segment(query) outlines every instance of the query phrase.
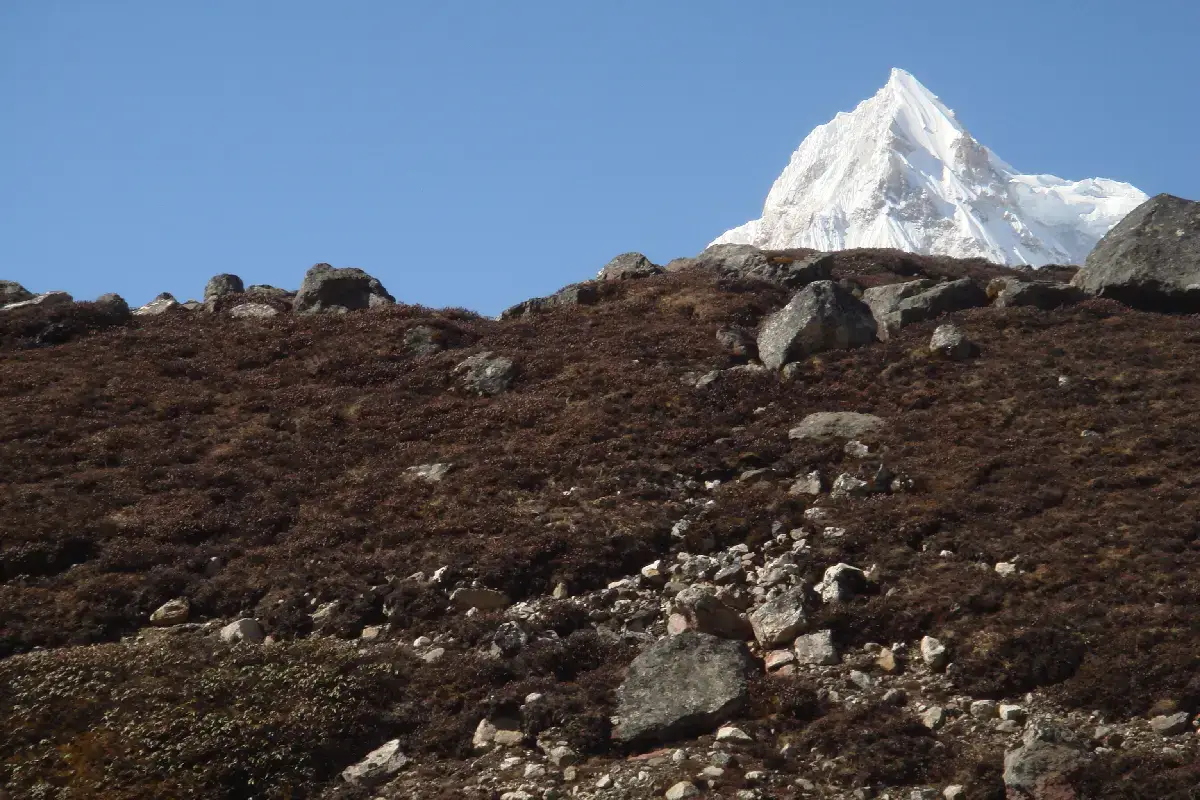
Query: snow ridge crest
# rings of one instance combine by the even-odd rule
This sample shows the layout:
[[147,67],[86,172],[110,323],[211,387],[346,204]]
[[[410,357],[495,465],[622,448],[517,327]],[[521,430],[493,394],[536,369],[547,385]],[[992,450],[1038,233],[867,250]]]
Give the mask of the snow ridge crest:
[[917,253],[980,258],[1011,265],[1080,264],[1099,239],[1124,216],[1148,197],[1130,184],[1099,178],[1069,181],[1050,175],[1022,175],[971,136],[952,111],[910,73],[893,68],[886,84],[872,97],[813,130],[800,145],[769,192],[761,217],[731,230],[712,243],[747,243],[766,248],[808,247],[827,251],[856,247],[889,247]]

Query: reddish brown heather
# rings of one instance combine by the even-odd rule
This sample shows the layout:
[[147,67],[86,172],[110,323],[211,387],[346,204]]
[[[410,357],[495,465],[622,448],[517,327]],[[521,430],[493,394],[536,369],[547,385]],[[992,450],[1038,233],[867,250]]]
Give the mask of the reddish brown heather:
[[[843,501],[844,540],[817,543],[804,578],[813,583],[830,563],[877,564],[883,590],[818,617],[847,645],[938,636],[954,648],[965,694],[999,697],[1041,686],[1069,706],[1128,716],[1165,708],[1200,711],[1200,499],[1200,427],[1200,328],[1195,317],[1143,314],[1103,300],[1055,312],[987,308],[951,315],[983,349],[980,359],[960,363],[931,360],[923,348],[937,322],[913,325],[885,344],[812,358],[789,383],[771,375],[730,375],[699,391],[680,377],[734,364],[714,336],[723,325],[750,326],[787,301],[780,288],[683,272],[607,287],[603,302],[506,322],[410,306],[345,315],[246,320],[180,312],[112,328],[77,311],[76,341],[28,350],[38,319],[0,320],[0,657],[0,776],[18,789],[44,780],[86,796],[306,796],[363,753],[394,735],[412,752],[462,757],[484,706],[543,690],[554,702],[538,729],[570,722],[576,747],[605,752],[612,691],[633,652],[603,644],[569,613],[556,623],[567,642],[494,663],[457,653],[445,666],[368,654],[309,639],[312,602],[340,601],[331,632],[352,638],[391,609],[398,640],[449,629],[467,646],[480,641],[490,622],[449,616],[443,591],[406,589],[371,595],[387,578],[447,566],[450,581],[471,576],[518,599],[548,593],[562,580],[575,592],[599,587],[668,552],[671,526],[686,510],[677,476],[728,479],[762,465],[785,477],[816,467],[833,474],[855,466],[838,447],[789,443],[787,429],[814,410],[855,410],[887,417],[888,464],[918,480],[914,493]],[[867,731],[883,748],[851,748],[851,766],[886,779],[947,778],[966,769],[914,728],[838,713],[823,717],[803,688],[760,688],[754,714],[790,714],[806,748],[827,748],[850,730]],[[151,610],[176,595],[189,598],[194,620],[256,615],[284,645],[251,652],[167,637],[137,651],[113,645],[19,656],[32,648],[112,642],[145,626]],[[720,486],[715,512],[688,533],[724,544],[768,538],[774,520],[798,526],[805,504],[779,482]],[[1009,272],[991,265],[858,252],[841,257],[836,274],[867,285],[919,274],[986,277]],[[456,386],[453,365],[483,348],[515,359],[521,374],[510,393],[483,399]],[[420,359],[405,351],[404,332],[418,323],[447,328],[463,346]],[[437,485],[410,478],[409,466],[451,461],[454,470]],[[1103,785],[1128,787],[1147,765],[1120,762]],[[218,727],[213,739],[180,729],[179,716],[197,713]],[[1014,559],[1022,571],[1008,580],[972,565]],[[969,767],[995,781],[995,760]]]

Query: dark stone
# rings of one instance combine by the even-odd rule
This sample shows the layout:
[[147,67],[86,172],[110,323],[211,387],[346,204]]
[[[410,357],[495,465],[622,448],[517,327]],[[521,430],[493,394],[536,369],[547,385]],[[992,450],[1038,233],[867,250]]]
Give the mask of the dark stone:
[[757,342],[760,359],[768,369],[777,369],[789,362],[814,353],[836,349],[849,349],[866,345],[875,340],[876,324],[869,307],[836,284],[828,280],[811,283],[795,295],[784,308],[765,319],[760,328]]
[[4,280],[0,280],[0,306],[8,304],[26,301],[34,298],[34,294],[30,292],[17,282]]
[[378,307],[395,304],[395,300],[377,279],[358,268],[334,268],[328,264],[316,264],[308,270],[294,301],[294,308],[297,313],[340,312]]
[[461,343],[461,336],[457,330],[449,329],[427,325],[418,325],[406,331],[403,339],[405,348],[415,355],[420,356],[429,356],[457,346]]
[[662,273],[663,269],[659,266],[654,264],[643,254],[635,252],[630,252],[619,255],[613,259],[601,269],[597,276],[598,279],[608,281],[634,279],[648,277]]
[[550,296],[533,298],[521,302],[503,311],[500,316],[501,319],[530,318],[537,314],[556,308],[578,305],[592,305],[598,302],[600,298],[600,294],[596,286],[590,283],[578,283],[569,285]]
[[1072,284],[1091,294],[1115,300],[1134,307],[1148,310],[1193,312],[1200,311],[1200,203],[1166,194],[1159,194],[1134,209],[1101,239],[1072,280]]
[[611,734],[616,741],[624,744],[664,741],[707,733],[744,710],[748,702],[748,674],[751,664],[744,643],[689,631],[658,640],[641,653],[629,666],[627,676],[617,691],[617,714],[620,721]]
[[204,292],[204,301],[208,302],[220,297],[230,294],[239,294],[245,291],[243,282],[241,278],[233,274],[224,273],[213,276],[207,283]]
[[1033,723],[1025,731],[1022,746],[1005,753],[1003,779],[1009,798],[1026,798],[1030,800],[1073,800],[1077,796],[1070,777],[1083,762],[1082,753],[1071,731],[1039,723]]
[[752,278],[777,284],[792,289],[798,289],[819,280],[827,280],[832,276],[834,254],[785,251],[764,251],[751,245],[739,244],[717,244],[708,248],[688,264],[672,262],[668,266],[668,272],[691,266],[714,271],[722,278]]
[[1087,298],[1087,293],[1074,285],[1045,281],[1035,281],[1027,282],[1013,279],[1007,281],[1004,287],[995,298],[994,305],[999,308],[1010,307],[1030,306],[1043,310],[1051,310],[1076,304]]
[[870,307],[878,328],[879,339],[885,340],[907,325],[935,318],[948,312],[984,306],[989,302],[986,291],[969,277],[938,284],[923,280],[870,288],[864,292],[863,301]]

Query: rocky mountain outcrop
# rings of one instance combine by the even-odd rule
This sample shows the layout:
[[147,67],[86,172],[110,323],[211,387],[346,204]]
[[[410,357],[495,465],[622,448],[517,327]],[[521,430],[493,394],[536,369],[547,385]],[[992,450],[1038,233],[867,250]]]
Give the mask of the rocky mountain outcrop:
[[1200,203],[1166,194],[1158,194],[1134,209],[1100,240],[1072,281],[1073,285],[1091,294],[1112,299],[1138,308],[1195,312],[1200,309]]

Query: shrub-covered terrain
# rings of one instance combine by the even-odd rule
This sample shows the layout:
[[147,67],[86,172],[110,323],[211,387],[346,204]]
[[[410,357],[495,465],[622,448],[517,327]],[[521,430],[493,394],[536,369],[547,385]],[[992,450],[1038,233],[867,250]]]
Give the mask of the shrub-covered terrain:
[[[614,691],[642,640],[603,628],[604,616],[570,598],[597,597],[653,560],[745,543],[754,548],[803,523],[810,505],[830,507],[845,535],[813,538],[797,565],[809,585],[837,562],[871,568],[873,591],[815,611],[810,628],[831,630],[844,651],[935,636],[952,648],[954,692],[977,699],[1024,699],[1118,723],[1200,708],[1200,427],[1200,329],[1196,317],[1145,313],[1100,299],[1057,310],[983,307],[908,326],[887,342],[810,357],[786,374],[733,370],[698,388],[694,376],[743,364],[716,336],[731,325],[752,330],[790,296],[779,286],[689,270],[604,285],[599,301],[505,321],[405,305],[346,314],[233,319],[221,313],[176,312],[119,324],[77,309],[0,316],[0,783],[15,797],[358,797],[337,775],[384,741],[399,738],[423,797],[456,797],[478,771],[470,741],[480,719],[515,713],[530,692],[544,696],[522,719],[528,745],[552,728],[580,754],[587,785],[628,755],[608,738]],[[801,778],[800,759],[835,759],[808,791],[789,783],[778,797],[864,787],[963,784],[972,797],[1000,797],[1003,750],[927,728],[911,707],[841,704],[800,675],[757,678],[741,725],[757,739],[743,760]],[[878,440],[889,468],[912,478],[912,490],[839,500],[788,493],[795,477],[817,469],[829,477],[860,468],[840,445],[789,441],[788,430],[815,411],[864,411],[888,420]],[[1080,797],[1188,797],[1200,778],[1188,746],[1098,757],[1079,785]],[[865,287],[923,276],[988,278],[1016,272],[981,263],[853,250],[839,255],[833,276]],[[453,587],[473,582],[543,606],[548,635],[511,656],[488,651],[504,611],[465,614],[449,602]],[[514,360],[518,376],[509,391],[485,397],[464,389],[455,365],[483,350]],[[949,319],[979,344],[979,357],[956,362],[930,357],[930,333]],[[256,617],[272,642],[227,644],[214,635],[221,622]],[[191,625],[148,631],[150,613],[178,596],[189,601]],[[752,783],[734,766],[710,792],[730,797]],[[58,344],[38,337],[57,313],[70,324]],[[678,536],[671,529],[700,499],[712,504]],[[420,478],[414,466],[452,464],[440,482]],[[428,660],[411,643],[427,636],[446,652]],[[990,568],[999,561],[1018,565],[1007,577]]]

